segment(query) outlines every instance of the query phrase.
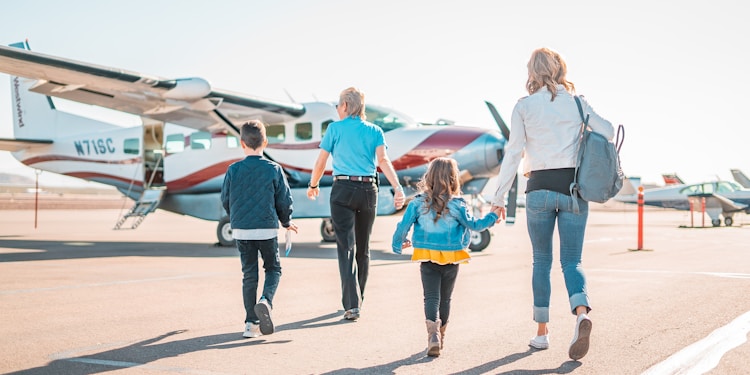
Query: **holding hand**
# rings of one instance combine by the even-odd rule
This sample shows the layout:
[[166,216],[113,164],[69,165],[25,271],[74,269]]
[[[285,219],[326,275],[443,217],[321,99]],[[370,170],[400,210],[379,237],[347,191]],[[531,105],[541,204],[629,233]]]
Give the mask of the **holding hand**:
[[403,189],[397,189],[395,190],[394,199],[394,205],[397,210],[402,208],[404,206],[405,200],[405,195]]
[[493,212],[498,215],[498,220],[495,222],[498,223],[506,218],[505,213],[505,207],[497,206],[493,205],[491,208],[491,212]]
[[312,187],[308,187],[307,191],[307,195],[308,199],[313,200],[317,200],[315,199],[319,196],[320,190],[318,186],[313,186],[315,187],[310,186]]

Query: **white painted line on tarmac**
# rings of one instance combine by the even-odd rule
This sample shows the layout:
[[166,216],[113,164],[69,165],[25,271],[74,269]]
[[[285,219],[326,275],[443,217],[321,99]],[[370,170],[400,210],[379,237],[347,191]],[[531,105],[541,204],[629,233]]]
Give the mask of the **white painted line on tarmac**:
[[750,274],[746,273],[715,272],[686,271],[657,270],[636,270],[614,269],[597,269],[586,269],[585,272],[611,272],[634,273],[643,273],[666,274],[685,274],[700,275],[720,277],[727,278],[731,278],[750,279]]
[[68,285],[52,287],[36,288],[28,289],[6,290],[0,291],[0,295],[4,295],[28,293],[42,292],[84,288],[105,286],[129,284],[143,283],[164,281],[207,277],[222,274],[220,273],[201,273],[197,274],[179,275],[178,276],[154,278],[129,280],[112,281],[103,283],[81,284]]
[[671,374],[692,375],[703,374],[715,368],[724,354],[747,341],[747,335],[750,330],[750,312],[747,312],[725,326],[717,329],[705,338],[685,348],[669,357],[664,361],[653,366],[645,371],[642,375],[662,375]]

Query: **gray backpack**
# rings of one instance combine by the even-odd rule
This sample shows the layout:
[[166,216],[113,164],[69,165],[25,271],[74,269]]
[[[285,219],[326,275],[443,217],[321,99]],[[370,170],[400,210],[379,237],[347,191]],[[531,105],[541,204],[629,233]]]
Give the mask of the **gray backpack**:
[[[578,147],[578,159],[576,167],[574,181],[571,185],[570,190],[573,197],[577,196],[587,201],[603,203],[615,196],[622,188],[624,177],[620,164],[619,152],[624,140],[624,128],[622,124],[618,126],[615,142],[611,142],[603,136],[591,130],[588,126],[589,115],[584,116],[579,98],[575,96],[576,102],[582,122],[581,136]],[[574,210],[578,212],[578,203],[574,199]]]

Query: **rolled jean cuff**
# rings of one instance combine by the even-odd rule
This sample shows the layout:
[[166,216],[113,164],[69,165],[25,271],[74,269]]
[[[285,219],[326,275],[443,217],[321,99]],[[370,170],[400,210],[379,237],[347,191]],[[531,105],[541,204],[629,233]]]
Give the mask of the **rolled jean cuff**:
[[569,300],[571,308],[572,314],[576,316],[576,307],[581,306],[587,306],[587,312],[591,310],[589,301],[588,296],[584,293],[578,293],[570,296]]
[[549,307],[540,307],[534,306],[533,309],[533,318],[535,322],[540,323],[545,323],[549,322]]

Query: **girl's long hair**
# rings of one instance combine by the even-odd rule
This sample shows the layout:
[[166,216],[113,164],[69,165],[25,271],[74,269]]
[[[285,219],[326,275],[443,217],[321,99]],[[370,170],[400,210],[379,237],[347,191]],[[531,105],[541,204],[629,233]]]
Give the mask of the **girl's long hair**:
[[552,96],[553,101],[557,93],[557,84],[563,85],[568,92],[575,93],[575,88],[574,84],[566,79],[567,69],[567,65],[560,54],[548,48],[539,48],[533,52],[527,66],[528,70],[528,79],[525,87],[530,94],[536,93],[542,87],[546,87]]
[[443,216],[447,211],[447,204],[452,196],[461,195],[458,166],[455,160],[448,158],[441,157],[433,160],[430,164],[426,172],[421,181],[417,185],[419,190],[425,194],[428,205],[425,214],[430,210],[434,210],[435,214],[435,222]]

